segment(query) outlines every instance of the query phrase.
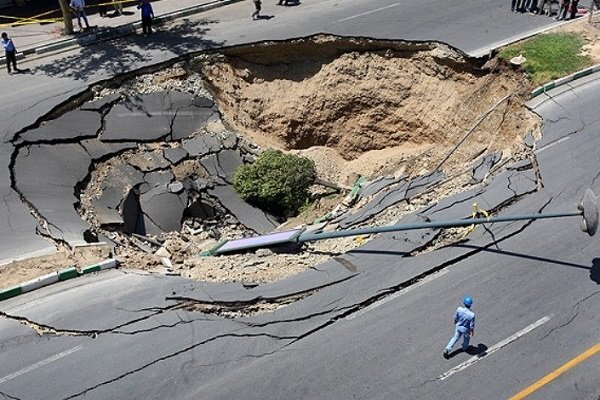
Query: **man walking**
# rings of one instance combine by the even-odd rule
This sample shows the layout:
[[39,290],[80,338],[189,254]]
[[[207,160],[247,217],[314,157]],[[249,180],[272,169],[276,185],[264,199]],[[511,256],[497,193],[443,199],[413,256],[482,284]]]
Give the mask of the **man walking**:
[[458,307],[455,312],[454,316],[455,328],[455,333],[447,345],[443,353],[444,358],[449,359],[449,354],[454,346],[461,336],[463,337],[463,342],[462,347],[463,351],[467,351],[468,347],[469,347],[470,337],[474,335],[475,321],[475,314],[470,309],[473,303],[473,299],[468,296],[463,299],[464,307]]
[[252,15],[252,18],[253,20],[260,19],[261,4],[261,0],[253,0],[254,6],[255,6],[255,10]]
[[11,64],[12,64],[14,71],[17,72],[19,71],[17,67],[16,58],[16,48],[11,38],[9,38],[7,33],[4,31],[1,35],[1,41],[3,46],[5,50],[5,57],[7,69],[9,74],[11,74]]

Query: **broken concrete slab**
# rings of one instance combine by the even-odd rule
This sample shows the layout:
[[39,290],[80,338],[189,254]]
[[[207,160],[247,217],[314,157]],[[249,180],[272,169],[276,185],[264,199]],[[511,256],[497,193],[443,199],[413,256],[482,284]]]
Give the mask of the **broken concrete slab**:
[[54,145],[33,145],[19,151],[15,162],[14,169],[16,187],[29,202],[48,223],[50,232],[55,238],[64,240],[73,245],[85,243],[83,234],[89,227],[87,223],[81,219],[74,206],[79,201],[74,194],[74,189],[87,175],[91,162],[91,158],[79,144],[56,144]]
[[208,190],[209,194],[217,199],[232,215],[236,217],[239,222],[248,228],[258,233],[269,233],[279,225],[273,217],[259,209],[254,207],[243,201],[231,186],[227,185],[224,186],[217,186]]
[[111,209],[116,210],[123,200],[124,196],[123,191],[119,188],[112,186],[104,186],[102,189],[102,193],[99,199],[95,200],[98,204]]
[[84,103],[80,108],[82,110],[101,111],[102,109],[119,100],[123,96],[119,93],[113,93],[95,100]]
[[135,154],[128,158],[127,162],[131,165],[142,171],[146,172],[169,168],[171,166],[170,162],[163,157],[163,151],[143,151]]
[[482,182],[487,176],[492,167],[497,164],[500,160],[502,156],[502,152],[496,152],[494,153],[488,154],[483,157],[476,162],[472,169],[472,178],[470,183],[474,184]]
[[174,174],[170,171],[155,171],[144,174],[144,181],[148,184],[150,189],[154,188],[156,186],[163,185],[167,184],[171,182],[175,179]]
[[367,198],[376,194],[385,188],[391,185],[399,182],[405,179],[405,177],[393,178],[395,177],[383,177],[383,176],[365,184],[359,193],[359,199]]
[[339,222],[339,226],[344,229],[365,221],[371,218],[386,208],[406,200],[405,194],[408,186],[407,182],[403,181],[392,185],[385,190],[376,195],[372,200],[359,210],[346,217]]
[[165,92],[143,94],[136,96],[126,96],[113,106],[105,117],[105,129],[100,138],[101,141],[154,141],[168,136],[171,132],[171,126],[175,113],[171,108],[170,95]]
[[43,142],[47,143],[53,141],[71,139],[80,139],[96,137],[101,127],[102,121],[101,114],[97,112],[91,111],[74,110],[68,112],[53,120],[44,122],[36,129],[29,130],[21,135],[20,139],[27,143]]
[[440,171],[433,171],[433,172],[417,177],[413,179],[408,182],[408,186],[406,190],[405,198],[409,200],[414,197],[425,192],[433,187],[437,184],[441,182],[445,177],[444,173]]
[[[141,195],[139,200],[141,209],[146,227],[146,234],[159,234],[164,232],[179,231],[181,227],[184,211],[187,205],[187,194],[178,195],[169,191],[168,185],[162,184]],[[158,227],[158,232],[154,227]]]
[[221,171],[222,176],[228,183],[232,184],[235,173],[240,166],[244,164],[240,153],[236,150],[221,150],[217,155],[217,161]]
[[237,146],[238,142],[238,138],[237,135],[231,132],[226,132],[223,137],[222,140],[222,144],[223,148],[228,149],[233,149]]
[[79,141],[80,143],[89,154],[93,160],[98,160],[110,155],[115,155],[123,151],[131,149],[137,148],[137,143],[131,142],[109,143],[104,143],[96,138]]
[[533,168],[533,164],[531,160],[528,158],[516,162],[508,166],[507,169],[512,170],[524,170]]
[[185,108],[177,110],[172,126],[171,140],[180,140],[191,136],[205,129],[208,122],[216,113],[215,111],[210,108],[186,107]]
[[226,183],[225,178],[227,175],[222,169],[219,164],[219,161],[216,154],[212,154],[209,156],[205,157],[200,160],[201,165],[205,168],[212,182],[217,185],[225,185]]
[[177,164],[180,161],[187,157],[188,155],[187,151],[185,149],[177,147],[178,148],[167,148],[163,150],[163,157],[169,161],[173,164]]
[[183,148],[188,152],[190,156],[203,156],[220,151],[221,147],[221,142],[219,137],[212,133],[205,133],[207,134],[198,135],[193,138],[188,140],[184,140],[182,144]]
[[103,226],[110,225],[123,225],[124,221],[120,214],[114,209],[106,207],[106,206],[98,201],[93,201],[92,204],[94,211],[95,217],[99,224]]
[[184,190],[184,186],[182,182],[174,181],[176,182],[169,183],[167,187],[171,193],[180,193]]

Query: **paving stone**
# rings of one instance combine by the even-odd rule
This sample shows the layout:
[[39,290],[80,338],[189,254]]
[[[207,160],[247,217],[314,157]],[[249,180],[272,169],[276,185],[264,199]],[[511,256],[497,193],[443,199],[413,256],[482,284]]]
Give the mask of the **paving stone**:
[[188,156],[188,154],[186,150],[182,148],[167,148],[163,150],[163,154],[164,158],[171,162],[172,164],[176,164]]
[[82,110],[86,110],[99,111],[110,104],[115,102],[123,96],[119,93],[113,93],[98,99],[87,102],[83,104],[80,108]]
[[261,210],[250,205],[241,199],[231,186],[227,185],[225,186],[217,186],[208,190],[209,194],[214,197],[242,224],[248,228],[258,233],[267,233],[272,231],[278,225],[275,218],[265,213]]
[[96,137],[101,127],[101,117],[100,113],[92,111],[73,110],[66,113],[56,119],[45,122],[39,127],[25,132],[20,136],[23,141],[28,142],[36,142],[40,141],[47,142],[59,140]]
[[79,141],[80,143],[85,149],[91,157],[92,159],[97,160],[105,157],[112,154],[117,154],[125,150],[137,148],[137,143],[133,142],[105,143],[102,142],[96,138]]

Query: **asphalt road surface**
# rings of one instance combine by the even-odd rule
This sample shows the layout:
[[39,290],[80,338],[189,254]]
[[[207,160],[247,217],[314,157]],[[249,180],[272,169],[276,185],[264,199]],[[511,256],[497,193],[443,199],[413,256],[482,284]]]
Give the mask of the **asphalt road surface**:
[[[63,283],[0,303],[0,349],[0,396],[23,399],[120,398],[292,399],[403,398],[508,398],[542,379],[531,399],[599,398],[599,356],[580,357],[599,343],[600,257],[596,240],[579,231],[577,217],[558,221],[521,222],[476,229],[465,242],[415,257],[402,256],[420,243],[402,238],[422,238],[424,234],[388,235],[364,248],[284,281],[249,289],[239,285],[202,284],[173,277],[148,276],[125,271],[114,271]],[[34,74],[10,77],[2,94],[0,127],[4,136],[2,190],[6,223],[1,237],[3,259],[53,246],[34,232],[36,222],[10,187],[11,138],[54,107],[98,80],[206,47],[324,32],[392,38],[445,40],[469,53],[551,22],[545,18],[511,14],[507,4],[460,2],[450,7],[441,2],[307,2],[298,7],[280,8],[266,4],[264,14],[277,13],[274,20],[251,22],[248,2],[209,12],[152,39],[151,45],[140,38],[112,42],[29,63]],[[544,119],[544,137],[535,147],[537,163],[524,173],[510,172],[507,179],[494,179],[483,195],[490,202],[509,199],[503,214],[522,214],[543,211],[572,211],[587,186],[599,193],[598,76],[593,76],[531,105]],[[474,297],[478,323],[470,355],[458,351],[447,361],[440,354],[453,332],[452,313],[465,293]],[[236,318],[187,310],[188,299],[226,308],[233,303],[252,305],[260,298],[273,302],[301,292],[305,298],[271,313]],[[516,193],[527,179],[544,187],[518,197]],[[571,368],[551,382],[543,378],[572,359]],[[440,219],[472,200],[462,197],[454,206],[439,212]]]

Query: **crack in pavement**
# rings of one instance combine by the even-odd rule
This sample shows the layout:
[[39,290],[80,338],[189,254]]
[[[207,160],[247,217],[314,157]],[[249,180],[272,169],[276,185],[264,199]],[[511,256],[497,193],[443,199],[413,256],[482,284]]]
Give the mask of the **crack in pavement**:
[[19,397],[13,396],[1,391],[0,392],[0,396],[1,396],[7,399],[16,400],[22,400]]
[[164,356],[147,363],[127,372],[83,390],[79,392],[64,398],[61,400],[69,400],[86,394],[101,387],[115,382],[141,371],[158,363],[178,356],[196,348],[214,341],[226,338],[245,338],[264,337],[279,340],[291,340],[296,338],[296,336],[279,336],[266,333],[258,333],[254,334],[250,333],[244,334],[228,333],[215,336],[191,345],[177,351]]
[[595,292],[578,301],[573,307],[575,310],[574,314],[564,323],[549,330],[544,336],[539,339],[539,341],[542,341],[551,335],[552,333],[569,325],[579,316],[580,307],[583,303],[597,295],[600,294],[600,290]]
[[[535,221],[531,219],[519,229],[493,242],[467,252],[433,267],[426,271],[404,282],[382,290],[377,294],[368,298],[361,302],[352,306],[348,306],[346,311],[331,318],[324,323],[306,332],[288,344],[284,346],[284,348],[293,344],[331,325],[341,319],[344,319],[350,315],[357,312],[373,303],[418,283],[429,276],[483,251],[492,246],[498,246],[498,244],[521,233]],[[551,198],[538,209],[539,214],[551,203],[553,198]]]

